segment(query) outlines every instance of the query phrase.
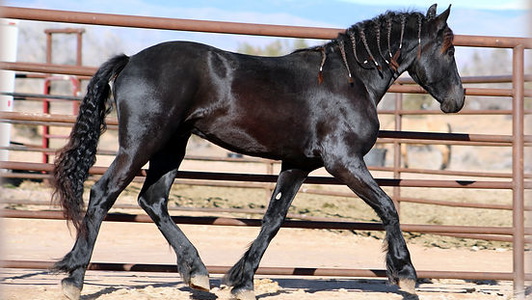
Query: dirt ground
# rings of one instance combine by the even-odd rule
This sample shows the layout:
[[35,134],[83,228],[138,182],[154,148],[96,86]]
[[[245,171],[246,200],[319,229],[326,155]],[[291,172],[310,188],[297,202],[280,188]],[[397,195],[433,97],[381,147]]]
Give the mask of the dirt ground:
[[[366,237],[343,231],[296,229],[282,229],[266,253],[260,266],[346,268],[363,268],[380,269],[384,267],[381,241],[372,237]],[[228,291],[220,289],[220,274],[212,275],[210,293],[196,292],[183,285],[177,273],[152,273],[88,271],[81,299],[230,299]],[[369,279],[256,276],[256,294],[259,299],[278,300],[287,299],[415,299],[387,284],[384,279]],[[98,262],[150,263],[175,264],[175,255],[153,224],[131,224],[107,222],[103,224],[92,260]],[[12,219],[4,219],[2,226],[4,230],[4,259],[17,260],[54,260],[65,254],[73,244],[64,221]],[[511,268],[511,251],[503,249],[495,250],[448,249],[430,248],[415,244],[410,246],[414,264],[418,270],[482,271],[509,272]],[[236,262],[247,246],[257,233],[258,228],[240,228],[220,226],[209,226],[181,225],[183,229],[198,249],[206,265],[231,265]],[[59,283],[63,275],[50,274],[44,270],[1,269],[2,300],[37,299],[62,299]],[[512,287],[510,282],[471,282],[459,280],[434,280],[421,283],[417,288],[419,299],[511,299]]]

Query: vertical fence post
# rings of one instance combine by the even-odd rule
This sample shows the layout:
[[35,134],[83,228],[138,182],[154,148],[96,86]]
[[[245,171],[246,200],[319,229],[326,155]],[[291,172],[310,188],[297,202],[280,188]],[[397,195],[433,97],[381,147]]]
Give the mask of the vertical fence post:
[[525,296],[524,280],[525,276],[524,253],[524,150],[524,51],[525,47],[522,45],[517,45],[513,50],[513,106],[512,113],[513,127],[512,131],[513,139],[512,171],[513,175],[513,226],[514,230],[513,241],[513,286],[515,299],[524,300]]
[[[401,111],[403,110],[403,93],[395,93],[395,102],[394,123],[395,125],[394,130],[398,131],[402,131],[402,118],[403,116]],[[394,179],[401,179],[401,173],[399,170],[402,164],[402,157],[401,148],[402,144],[396,140],[393,143],[394,152],[393,169],[393,173]],[[393,187],[393,199],[397,209],[398,213],[400,213],[400,205],[401,189],[398,185],[397,187]]]
[[[0,21],[0,61],[15,62],[17,54],[18,28],[16,21],[5,19]],[[0,91],[13,93],[15,86],[15,71],[0,70]],[[11,131],[11,124],[7,122],[0,124],[0,146],[5,147],[10,147]],[[0,98],[0,111],[13,111],[13,96],[1,95]],[[9,157],[8,150],[0,150],[0,161],[7,161]]]

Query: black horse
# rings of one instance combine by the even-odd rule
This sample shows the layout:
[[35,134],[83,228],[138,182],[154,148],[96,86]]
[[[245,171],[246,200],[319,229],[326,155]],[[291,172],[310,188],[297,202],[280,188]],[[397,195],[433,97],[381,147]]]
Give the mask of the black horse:
[[[244,255],[225,276],[223,281],[237,299],[254,299],[253,277],[266,248],[281,226],[292,200],[309,173],[322,166],[337,179],[343,182],[376,211],[385,226],[387,250],[386,263],[389,280],[414,293],[416,274],[399,225],[398,215],[392,201],[380,188],[367,170],[363,157],[375,143],[379,128],[376,106],[395,79],[405,71],[440,103],[442,112],[451,113],[459,111],[464,103],[464,91],[455,63],[452,31],[447,24],[450,8],[438,16],[434,4],[425,15],[417,12],[388,12],[373,19],[357,23],[333,40],[321,46],[299,50],[283,57],[257,57],[228,52],[205,45],[188,42],[168,42],[150,47],[131,57],[120,55],[104,63],[92,78],[68,143],[57,156],[54,175],[55,198],[62,205],[66,216],[77,228],[77,237],[74,247],[63,259],[55,264],[55,270],[67,272],[69,276],[62,281],[63,292],[71,299],[78,299],[101,222],[121,192],[148,161],[149,169],[138,199],[140,205],[153,220],[175,251],[178,269],[184,282],[197,289],[210,290],[208,273],[195,248],[171,219],[167,209],[169,191],[185,153],[185,147],[190,136],[194,134],[235,152],[282,161],[282,168],[259,234]],[[109,94],[113,94],[119,121],[119,149],[116,157],[101,179],[92,187],[88,206],[84,216],[83,185],[94,162],[98,140],[105,127],[104,119],[112,103],[108,103]]]

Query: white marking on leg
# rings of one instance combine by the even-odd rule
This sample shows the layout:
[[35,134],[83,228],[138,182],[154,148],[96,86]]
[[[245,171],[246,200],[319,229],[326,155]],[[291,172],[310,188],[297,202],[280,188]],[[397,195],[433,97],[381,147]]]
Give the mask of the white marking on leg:
[[282,194],[280,191],[275,197],[276,200],[280,200],[282,196]]

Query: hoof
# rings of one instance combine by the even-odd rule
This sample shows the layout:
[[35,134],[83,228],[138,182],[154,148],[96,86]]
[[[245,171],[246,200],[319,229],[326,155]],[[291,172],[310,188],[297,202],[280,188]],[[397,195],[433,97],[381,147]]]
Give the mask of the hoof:
[[234,299],[239,300],[256,300],[255,294],[253,290],[242,290],[240,291],[235,292],[237,293],[233,293]]
[[200,290],[203,291],[210,291],[210,288],[209,277],[204,275],[200,275],[198,276],[193,276],[190,280],[189,286],[194,289]]
[[399,280],[399,286],[401,290],[410,294],[416,294],[415,288],[416,284],[416,281],[411,279],[401,279],[403,280]]
[[61,283],[62,287],[63,294],[69,299],[72,300],[79,300],[80,298],[81,293],[81,289],[76,286],[70,282],[71,281],[67,279],[63,279]]

